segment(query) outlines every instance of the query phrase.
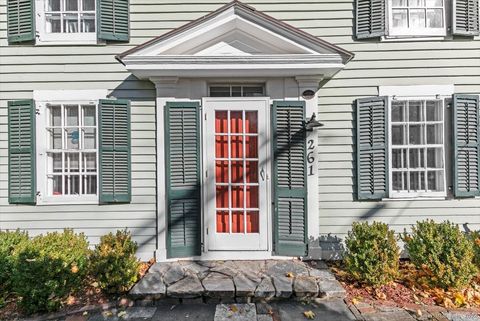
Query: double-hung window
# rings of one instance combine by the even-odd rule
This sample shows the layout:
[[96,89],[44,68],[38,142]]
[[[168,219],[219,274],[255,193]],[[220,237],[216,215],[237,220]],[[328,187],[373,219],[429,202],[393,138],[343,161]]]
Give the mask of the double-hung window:
[[391,99],[390,104],[390,119],[389,123],[390,141],[389,147],[390,157],[390,197],[446,196],[445,167],[444,107],[444,101],[440,99]]
[[445,7],[444,2],[447,0],[389,0],[388,17],[388,32],[388,36],[446,36],[445,17]]

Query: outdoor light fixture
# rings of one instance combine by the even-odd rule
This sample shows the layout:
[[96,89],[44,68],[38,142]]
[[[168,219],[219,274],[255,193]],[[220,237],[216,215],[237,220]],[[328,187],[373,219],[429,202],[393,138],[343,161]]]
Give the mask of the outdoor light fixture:
[[305,129],[308,131],[313,131],[313,129],[324,126],[323,124],[316,120],[316,115],[314,112],[311,117],[305,124]]

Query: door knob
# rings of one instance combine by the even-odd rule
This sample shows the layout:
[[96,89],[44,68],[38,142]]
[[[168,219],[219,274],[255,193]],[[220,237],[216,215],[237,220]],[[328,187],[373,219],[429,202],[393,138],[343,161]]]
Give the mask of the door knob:
[[264,182],[265,180],[265,171],[263,167],[262,168],[260,172],[261,177]]

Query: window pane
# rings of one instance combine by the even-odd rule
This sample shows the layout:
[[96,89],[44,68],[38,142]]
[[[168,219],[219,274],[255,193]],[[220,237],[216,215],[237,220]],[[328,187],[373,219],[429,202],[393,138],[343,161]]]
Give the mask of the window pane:
[[228,208],[229,206],[229,199],[228,190],[229,190],[228,186],[216,186],[216,207],[219,208]]
[[258,233],[259,231],[259,212],[257,211],[247,211],[247,233]]
[[241,111],[231,111],[230,114],[230,133],[242,133],[243,131],[243,112]]
[[418,172],[410,172],[410,188],[408,188],[412,191],[418,191],[420,188],[420,173]]
[[223,183],[228,183],[229,181],[229,174],[228,161],[216,161],[216,182]]
[[47,11],[59,11],[61,10],[60,5],[60,0],[48,0],[47,5]]
[[392,113],[391,118],[392,116],[392,121],[397,122],[405,121],[405,102],[395,101],[393,101],[392,104]]
[[81,14],[81,32],[95,32],[95,14]]
[[425,0],[409,0],[409,6],[412,7],[424,7],[426,3],[425,4]]
[[219,233],[229,233],[229,216],[228,211],[217,211],[216,216],[216,232]]
[[395,145],[404,145],[406,144],[405,135],[405,126],[403,125],[393,125],[392,128],[392,144]]
[[211,86],[210,89],[210,96],[213,97],[230,97],[230,87],[228,86]]
[[49,106],[48,106],[50,113],[50,126],[61,126],[61,106],[59,105],[51,105]]
[[424,136],[423,125],[410,125],[409,128],[409,144],[417,145],[420,144],[424,144],[425,138],[424,140]]
[[247,85],[247,87],[243,87],[243,96],[246,97],[252,97],[252,96],[256,97],[263,96],[263,86],[248,87]]
[[79,172],[79,154],[77,153],[66,153],[65,156],[65,168],[66,172]]
[[442,144],[443,142],[443,128],[442,124],[430,124],[428,125],[427,126],[427,144]]
[[66,190],[66,194],[73,195],[79,194],[80,190],[79,182],[80,184],[79,176],[75,175],[71,175],[73,176],[66,176],[65,179]]
[[442,121],[442,103],[439,101],[427,101],[426,104],[426,115],[427,121]]
[[406,7],[408,4],[408,0],[393,0],[392,3],[393,7]]
[[228,156],[228,138],[227,136],[223,136],[217,135],[216,137],[215,154],[217,158],[227,158]]
[[232,186],[231,189],[231,207],[234,208],[243,208],[244,206],[244,187],[242,186]]
[[60,14],[47,14],[45,15],[46,23],[46,32],[49,33],[60,33],[62,32],[61,27],[61,19]]
[[95,9],[95,0],[84,0],[82,1],[83,7],[83,11],[94,11]]
[[443,26],[443,10],[441,9],[428,9],[427,12],[427,27],[432,28],[442,28]]
[[242,211],[232,211],[232,233],[244,233],[244,212]]
[[96,129],[92,128],[86,128],[82,130],[83,134],[83,148],[86,149],[95,149],[96,147]]
[[421,101],[410,101],[409,104],[409,121],[413,122],[416,121],[423,121],[423,102]]
[[245,119],[246,117],[245,123],[245,127],[246,133],[256,133],[258,132],[257,125],[257,112],[255,111],[246,111],[245,114]]
[[392,149],[392,167],[395,168],[405,168],[407,167],[406,162],[406,149]]
[[241,86],[232,86],[232,97],[241,97],[242,93],[242,91]]
[[443,7],[443,0],[426,0],[427,7]]
[[84,176],[83,189],[82,193],[85,194],[90,194],[94,195],[96,194],[97,186],[97,177],[94,175],[86,175],[88,176]]
[[65,0],[66,11],[78,11],[78,0]]
[[78,126],[79,124],[78,110],[78,106],[76,105],[67,105],[66,107],[65,105],[66,121],[66,126]]
[[48,130],[50,138],[50,145],[49,143],[50,149],[62,149],[62,131],[59,127],[58,129],[50,129]]
[[51,179],[52,196],[53,195],[60,195],[64,194],[62,192],[63,183],[62,185],[62,176],[53,176]]
[[243,161],[232,161],[231,164],[231,182],[234,183],[243,183],[244,181],[244,176],[243,174],[244,170],[243,165]]
[[79,147],[79,133],[78,129],[68,129],[66,130],[67,140],[67,149],[78,149]]
[[403,186],[402,177],[403,177],[402,172],[393,172],[392,175],[392,186],[393,190],[399,191],[403,189],[402,186]]
[[242,136],[232,135],[234,136],[230,136],[230,140],[231,150],[230,157],[233,158],[242,158],[243,156],[243,140]]
[[414,148],[409,150],[409,168],[421,168],[425,167],[424,154],[424,149],[423,149]]
[[96,153],[83,153],[83,160],[84,172],[96,172]]
[[86,126],[95,126],[96,124],[96,115],[95,106],[89,105],[84,105],[83,107],[82,105],[83,113],[83,125]]
[[417,27],[420,28],[425,28],[426,24],[425,23],[425,10],[423,9],[410,9],[410,27],[413,28]]
[[441,148],[427,148],[427,167],[430,168],[443,168],[443,149]]
[[78,25],[78,14],[64,14],[63,17],[64,22],[63,27],[64,34],[65,33],[77,33],[79,32]]
[[432,191],[443,191],[443,171],[428,171],[427,173],[428,189]]
[[258,162],[256,161],[246,161],[246,182],[249,183],[258,183]]
[[408,11],[405,9],[393,9],[392,11],[392,15],[393,27],[396,28],[406,28],[408,27],[407,14]]

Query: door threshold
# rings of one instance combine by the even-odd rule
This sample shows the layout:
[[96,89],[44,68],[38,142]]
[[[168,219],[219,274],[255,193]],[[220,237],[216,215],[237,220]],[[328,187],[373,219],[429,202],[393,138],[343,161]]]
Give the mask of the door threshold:
[[171,258],[163,260],[161,258],[157,258],[157,262],[173,262],[182,260],[199,261],[222,260],[281,260],[291,260],[297,257],[279,256],[275,256],[269,251],[208,251],[210,252],[205,252],[200,256],[189,257],[179,258]]

